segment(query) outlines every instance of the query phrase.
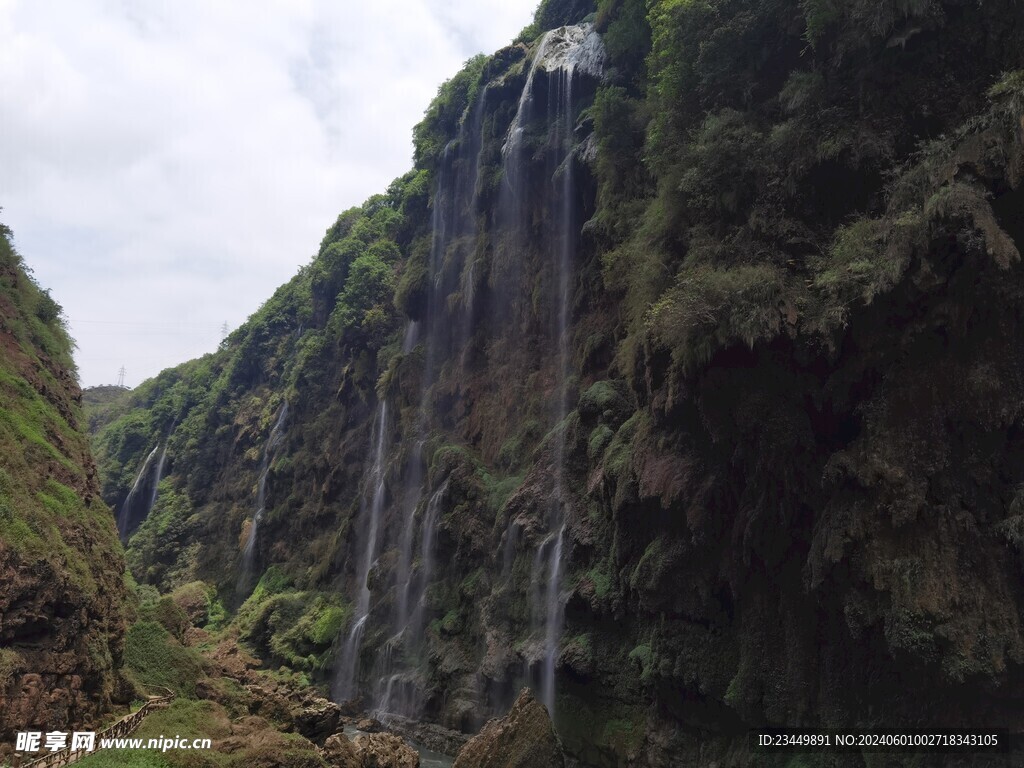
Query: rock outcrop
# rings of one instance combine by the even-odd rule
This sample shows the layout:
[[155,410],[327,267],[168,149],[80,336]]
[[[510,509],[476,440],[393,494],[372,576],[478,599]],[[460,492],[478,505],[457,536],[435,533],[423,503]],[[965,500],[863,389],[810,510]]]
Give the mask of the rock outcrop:
[[321,753],[325,761],[333,768],[363,768],[362,759],[354,744],[342,733],[332,735],[326,739]]
[[110,509],[102,500],[81,412],[81,392],[75,379],[70,340],[63,327],[60,307],[30,279],[10,242],[10,231],[0,224],[0,761],[14,743],[14,732],[27,729],[70,730],[96,723],[118,698],[134,695],[118,676],[125,635],[124,561]]
[[359,757],[362,768],[420,768],[420,755],[400,737],[392,733],[381,732],[357,735],[353,741],[355,750]]
[[468,741],[457,756],[453,768],[564,768],[565,762],[563,752],[546,709],[534,697],[530,689],[523,689],[505,718],[490,720],[478,735]]

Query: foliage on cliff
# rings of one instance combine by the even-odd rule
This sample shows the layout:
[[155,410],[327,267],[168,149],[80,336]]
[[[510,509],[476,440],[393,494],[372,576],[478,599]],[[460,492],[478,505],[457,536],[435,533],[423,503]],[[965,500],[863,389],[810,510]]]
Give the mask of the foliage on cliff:
[[123,558],[108,506],[101,499],[83,421],[69,339],[59,305],[37,283],[13,246],[11,231],[0,224],[0,649],[0,748],[11,748],[14,731],[39,721],[55,728],[93,721],[111,706],[124,638]]

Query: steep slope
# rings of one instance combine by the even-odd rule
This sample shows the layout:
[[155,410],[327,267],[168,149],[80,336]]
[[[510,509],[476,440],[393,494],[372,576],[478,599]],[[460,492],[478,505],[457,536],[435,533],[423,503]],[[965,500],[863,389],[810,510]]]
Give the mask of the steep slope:
[[1014,3],[803,0],[670,2],[609,1],[597,5],[544,2],[535,25],[509,48],[475,60],[445,85],[416,132],[415,169],[381,195],[339,217],[314,259],[214,354],[160,375],[110,410],[96,436],[107,502],[121,509],[132,485],[159,488],[130,509],[130,564],[137,578],[167,588],[201,577],[239,605],[248,639],[267,656],[331,683],[338,698],[360,696],[372,707],[474,731],[528,682],[551,709],[567,749],[589,765],[676,765],[748,760],[743,732],[753,725],[1020,726],[1022,501],[1021,210],[1024,10]]
[[11,243],[11,231],[0,225],[0,755],[14,747],[14,732],[33,728],[70,730],[95,721],[111,707],[124,639],[124,562],[108,506],[103,502],[82,419],[80,394],[71,357],[71,343],[63,326],[60,307],[35,284]]

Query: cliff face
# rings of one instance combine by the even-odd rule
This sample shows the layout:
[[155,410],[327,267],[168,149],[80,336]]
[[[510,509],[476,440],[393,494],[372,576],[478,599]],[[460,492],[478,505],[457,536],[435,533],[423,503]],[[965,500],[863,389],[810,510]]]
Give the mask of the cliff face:
[[70,355],[71,345],[60,320],[60,307],[30,279],[11,244],[9,230],[0,226],[0,754],[13,748],[16,730],[72,729],[95,721],[110,708],[123,644],[125,587],[123,557],[108,507],[102,500],[81,414],[81,396]]
[[214,354],[159,375],[96,418],[106,501],[122,510],[132,484],[160,485],[134,513],[128,559],[136,578],[169,588],[201,577],[237,607],[242,634],[266,656],[328,681],[339,698],[362,696],[369,706],[471,730],[506,710],[524,682],[549,706],[567,750],[591,766],[705,764],[744,750],[735,734],[752,725],[1018,725],[1021,661],[1024,359],[1020,348],[1024,78],[1019,44],[1024,12],[1012,2],[622,2],[586,7],[548,1],[519,43],[469,64],[443,88],[416,133],[416,168],[381,195],[338,217],[313,260]]

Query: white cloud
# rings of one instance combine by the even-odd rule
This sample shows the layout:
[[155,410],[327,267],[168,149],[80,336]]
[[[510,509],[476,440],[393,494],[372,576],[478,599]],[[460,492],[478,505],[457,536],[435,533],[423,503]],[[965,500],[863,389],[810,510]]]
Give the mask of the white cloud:
[[537,0],[380,0],[356,3],[321,0],[210,3],[199,0],[94,0],[72,3],[0,0],[0,220],[13,228],[17,246],[42,283],[64,307],[79,347],[76,357],[84,386],[113,382],[122,363],[131,386],[169,366],[216,348],[222,322],[236,327],[313,255],[323,234],[339,212],[380,191],[411,166],[411,131],[440,85],[474,53],[492,51],[508,43],[530,19]]

